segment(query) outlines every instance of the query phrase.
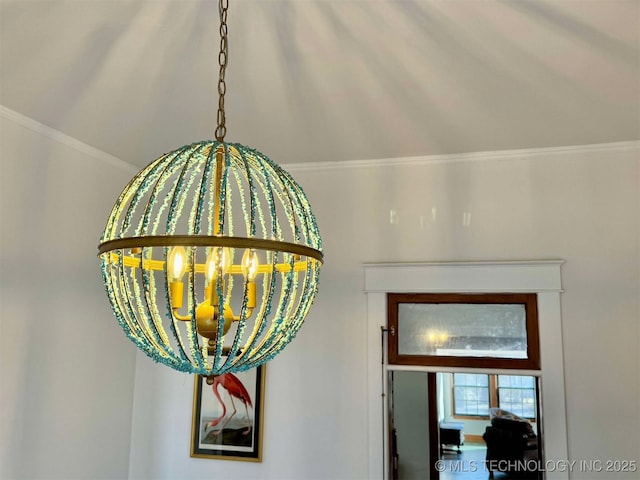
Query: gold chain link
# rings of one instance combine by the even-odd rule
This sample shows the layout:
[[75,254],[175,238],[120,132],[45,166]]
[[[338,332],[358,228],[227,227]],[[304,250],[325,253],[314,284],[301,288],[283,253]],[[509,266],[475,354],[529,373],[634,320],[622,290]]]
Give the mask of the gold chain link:
[[220,50],[218,59],[220,68],[219,72],[218,89],[219,99],[217,115],[217,126],[215,134],[216,138],[219,142],[223,142],[226,134],[226,123],[225,108],[224,104],[225,100],[226,86],[225,77],[228,55],[227,26],[227,20],[228,0],[219,0],[220,30]]

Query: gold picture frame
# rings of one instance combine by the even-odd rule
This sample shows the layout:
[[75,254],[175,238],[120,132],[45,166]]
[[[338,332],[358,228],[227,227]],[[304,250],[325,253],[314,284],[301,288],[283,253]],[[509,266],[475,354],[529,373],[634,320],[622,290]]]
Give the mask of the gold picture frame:
[[191,457],[258,462],[262,462],[262,444],[265,380],[265,365],[239,373],[228,373],[215,377],[212,385],[206,384],[206,377],[196,376],[194,383],[193,408],[192,412]]

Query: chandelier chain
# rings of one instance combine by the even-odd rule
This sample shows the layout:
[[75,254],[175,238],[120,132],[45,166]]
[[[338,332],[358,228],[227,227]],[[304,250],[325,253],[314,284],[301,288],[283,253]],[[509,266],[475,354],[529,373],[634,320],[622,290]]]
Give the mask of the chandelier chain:
[[225,98],[226,88],[226,83],[225,79],[228,56],[227,23],[228,0],[219,0],[220,30],[220,49],[218,58],[219,68],[218,91],[219,98],[217,116],[217,126],[215,134],[217,140],[223,143],[226,132]]

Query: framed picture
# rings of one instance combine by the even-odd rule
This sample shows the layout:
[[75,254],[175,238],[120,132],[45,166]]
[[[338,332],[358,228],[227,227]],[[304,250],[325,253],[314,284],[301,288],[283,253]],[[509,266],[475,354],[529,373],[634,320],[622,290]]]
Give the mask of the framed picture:
[[192,419],[191,457],[261,462],[262,446],[262,432],[265,374],[265,365],[240,373],[228,373],[214,377],[212,385],[208,385],[206,377],[196,376],[195,380]]

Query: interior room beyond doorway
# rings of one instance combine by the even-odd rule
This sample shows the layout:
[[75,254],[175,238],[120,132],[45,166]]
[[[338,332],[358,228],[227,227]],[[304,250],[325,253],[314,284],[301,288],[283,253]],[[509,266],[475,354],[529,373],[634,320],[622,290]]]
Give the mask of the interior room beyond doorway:
[[[542,445],[539,426],[540,408],[537,377],[507,373],[495,373],[478,370],[464,373],[446,372],[390,371],[392,442],[395,446],[390,464],[396,466],[391,478],[402,480],[432,478],[435,472],[430,459],[438,466],[439,478],[444,480],[488,478],[490,469],[496,466],[498,459],[514,454],[514,440],[504,440],[511,434],[502,427],[511,428],[511,415],[516,419],[518,428],[527,426],[526,437],[517,453],[523,459],[537,459],[539,455],[538,446]],[[490,449],[491,464],[486,463],[488,445]],[[496,470],[493,477],[501,479],[504,475]],[[436,381],[428,382],[428,375],[433,375]],[[518,430],[517,438],[524,438]],[[500,418],[492,422],[497,414]]]

